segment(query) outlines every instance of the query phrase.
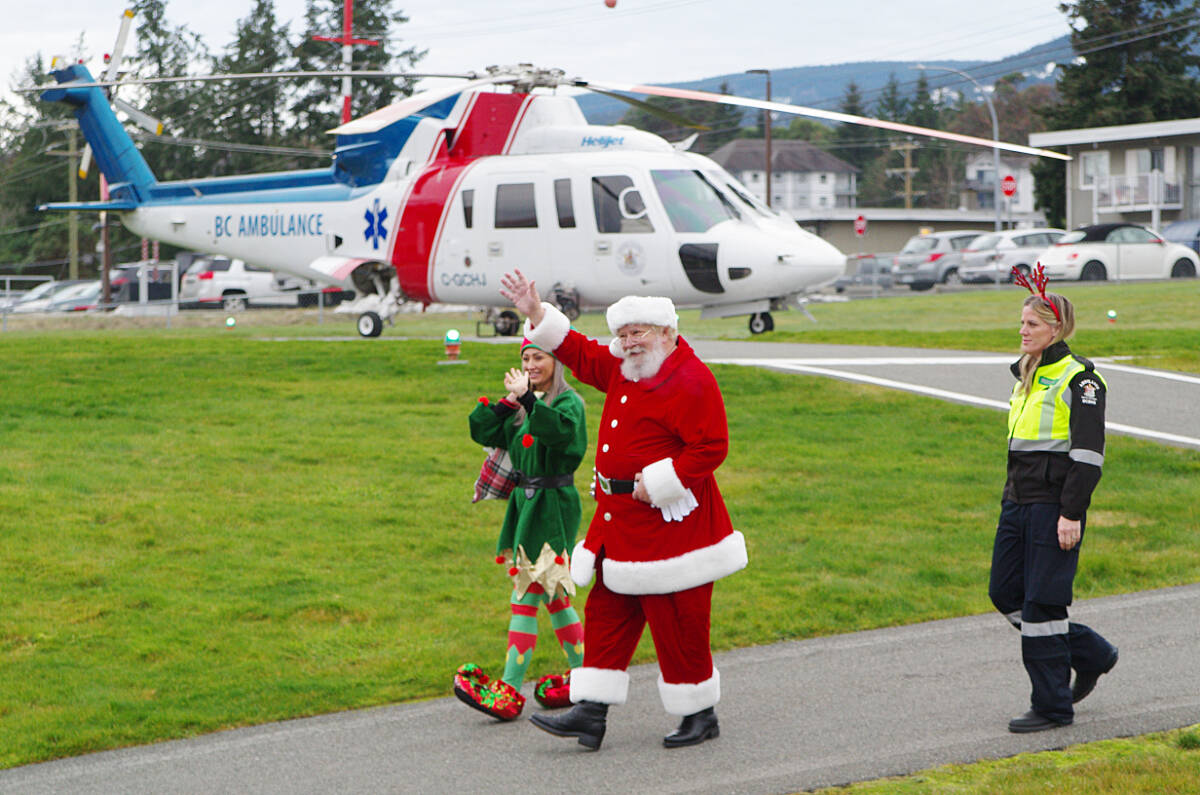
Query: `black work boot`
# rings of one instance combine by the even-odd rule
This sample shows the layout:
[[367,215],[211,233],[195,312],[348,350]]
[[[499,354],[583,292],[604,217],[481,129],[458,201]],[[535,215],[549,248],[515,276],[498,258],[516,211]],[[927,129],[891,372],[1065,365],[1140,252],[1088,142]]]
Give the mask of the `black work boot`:
[[558,736],[578,738],[580,744],[592,750],[599,749],[606,730],[607,704],[588,701],[580,701],[574,705],[570,711],[562,715],[552,715],[541,713],[533,715],[530,719],[533,724],[544,731]]
[[684,717],[676,730],[664,737],[663,744],[668,748],[673,748],[694,745],[719,736],[719,727],[713,706],[698,712]]

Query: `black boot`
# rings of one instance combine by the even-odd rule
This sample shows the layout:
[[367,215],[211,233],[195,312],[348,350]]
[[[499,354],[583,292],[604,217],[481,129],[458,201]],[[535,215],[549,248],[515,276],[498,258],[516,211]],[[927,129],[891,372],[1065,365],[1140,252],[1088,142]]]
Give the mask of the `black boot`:
[[673,748],[694,745],[719,736],[719,727],[714,708],[710,707],[699,712],[684,717],[677,729],[663,739],[664,747]]
[[599,749],[606,730],[607,704],[588,701],[581,701],[574,705],[570,711],[562,715],[534,714],[530,719],[535,726],[554,735],[568,737],[577,737],[579,744],[593,750]]

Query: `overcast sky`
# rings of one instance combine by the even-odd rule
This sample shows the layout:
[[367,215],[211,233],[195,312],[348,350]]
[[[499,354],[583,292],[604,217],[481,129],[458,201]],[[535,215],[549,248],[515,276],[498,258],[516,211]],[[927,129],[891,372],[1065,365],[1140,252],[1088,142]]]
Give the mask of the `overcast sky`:
[[[395,4],[411,19],[392,33],[429,52],[418,68],[428,72],[478,71],[489,65],[529,62],[590,79],[655,83],[683,81],[758,68],[781,68],[865,60],[1000,59],[1068,32],[1056,0],[1011,0],[1003,4],[972,0],[916,0],[886,4],[877,0],[621,0],[613,10],[596,0],[411,0]],[[40,51],[45,56],[70,55],[81,33],[98,74],[100,56],[112,47],[125,4],[116,0],[57,0],[47,3],[13,0],[8,6],[0,33],[0,73],[7,88],[26,58]],[[251,0],[172,1],[167,4],[168,21],[199,33],[215,52],[230,43],[237,20],[250,12]],[[291,21],[293,36],[302,27],[304,0],[276,0],[277,18]]]

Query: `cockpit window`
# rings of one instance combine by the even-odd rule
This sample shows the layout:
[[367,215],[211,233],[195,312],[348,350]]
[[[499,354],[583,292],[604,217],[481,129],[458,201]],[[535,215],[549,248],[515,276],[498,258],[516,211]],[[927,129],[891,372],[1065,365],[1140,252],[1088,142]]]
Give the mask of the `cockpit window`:
[[752,196],[735,184],[731,182],[725,182],[725,187],[735,195],[749,207],[763,217],[771,217],[771,213],[767,210]]
[[653,181],[675,231],[681,233],[703,233],[717,224],[739,216],[728,202],[698,171],[679,169],[651,171]]
[[644,202],[630,177],[622,175],[592,177],[592,191],[597,229],[599,233],[653,233],[654,227],[647,215]]

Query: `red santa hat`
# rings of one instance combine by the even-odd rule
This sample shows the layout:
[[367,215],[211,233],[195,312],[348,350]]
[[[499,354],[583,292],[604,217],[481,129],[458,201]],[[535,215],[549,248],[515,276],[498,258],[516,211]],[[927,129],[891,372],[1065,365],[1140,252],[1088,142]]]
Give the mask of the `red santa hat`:
[[632,324],[642,324],[666,327],[678,331],[678,318],[673,302],[667,297],[637,296],[625,296],[610,306],[607,311],[606,318],[611,332],[615,335],[621,327]]

